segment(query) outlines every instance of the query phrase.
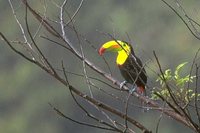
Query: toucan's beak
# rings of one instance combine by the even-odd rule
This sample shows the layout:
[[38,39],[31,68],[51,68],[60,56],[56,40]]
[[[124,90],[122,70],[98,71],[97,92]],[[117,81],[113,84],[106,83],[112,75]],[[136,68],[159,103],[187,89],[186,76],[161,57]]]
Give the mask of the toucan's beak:
[[103,55],[103,53],[107,51],[116,52],[122,49],[120,45],[114,40],[115,41],[110,41],[103,44],[99,50],[99,52],[98,50],[99,55]]
[[106,48],[102,47],[101,47],[98,52],[101,57],[106,50]]

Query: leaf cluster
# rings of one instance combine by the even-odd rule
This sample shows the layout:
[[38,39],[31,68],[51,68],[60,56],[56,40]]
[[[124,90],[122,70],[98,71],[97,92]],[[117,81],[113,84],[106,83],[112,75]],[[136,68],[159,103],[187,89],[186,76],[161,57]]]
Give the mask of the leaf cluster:
[[[200,98],[200,94],[196,94],[193,88],[188,88],[190,87],[188,84],[193,82],[196,77],[196,76],[188,74],[184,76],[182,76],[183,74],[183,70],[185,67],[187,63],[188,62],[185,62],[180,64],[175,68],[175,72],[170,69],[165,70],[163,74],[164,75],[159,75],[157,79],[156,78],[156,82],[159,82],[160,87],[154,87],[153,89],[151,98],[155,100],[159,100],[159,98],[156,94],[156,93],[158,94],[168,101],[172,101],[172,98],[169,91],[171,91],[171,93],[176,100],[180,105],[187,105],[190,101],[194,100],[195,96],[196,95],[198,100]],[[170,87],[171,88],[167,88],[166,84]]]

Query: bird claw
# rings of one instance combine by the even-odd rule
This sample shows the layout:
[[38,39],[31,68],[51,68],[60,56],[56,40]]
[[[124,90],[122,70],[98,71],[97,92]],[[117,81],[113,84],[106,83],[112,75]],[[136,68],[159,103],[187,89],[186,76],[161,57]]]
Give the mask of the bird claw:
[[126,81],[124,81],[120,83],[120,89],[128,82]]
[[131,94],[136,91],[137,86],[135,85],[133,85],[131,89],[129,91],[130,95]]

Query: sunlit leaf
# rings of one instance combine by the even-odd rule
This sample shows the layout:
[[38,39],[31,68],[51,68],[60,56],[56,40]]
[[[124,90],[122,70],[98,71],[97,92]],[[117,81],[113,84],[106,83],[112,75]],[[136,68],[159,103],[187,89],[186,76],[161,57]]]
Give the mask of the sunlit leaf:
[[176,67],[175,73],[174,71],[175,77],[174,75],[175,79],[178,79],[179,78],[179,74],[180,70],[189,62],[185,62],[180,64]]

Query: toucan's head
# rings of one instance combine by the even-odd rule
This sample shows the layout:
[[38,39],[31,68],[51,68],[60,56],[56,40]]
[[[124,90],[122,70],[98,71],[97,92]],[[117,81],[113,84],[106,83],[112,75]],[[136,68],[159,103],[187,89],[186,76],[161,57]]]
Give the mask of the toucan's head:
[[132,49],[130,45],[126,42],[118,40],[114,40],[107,42],[102,45],[98,52],[99,52],[100,55],[103,55],[103,53],[108,52],[117,52],[118,54],[116,62],[118,65],[122,65],[126,60],[131,53]]
[[99,54],[102,55],[103,55],[104,52],[118,52],[123,51],[127,53],[129,55],[131,51],[131,46],[126,42],[118,40],[114,40],[107,42],[103,44],[99,50]]

